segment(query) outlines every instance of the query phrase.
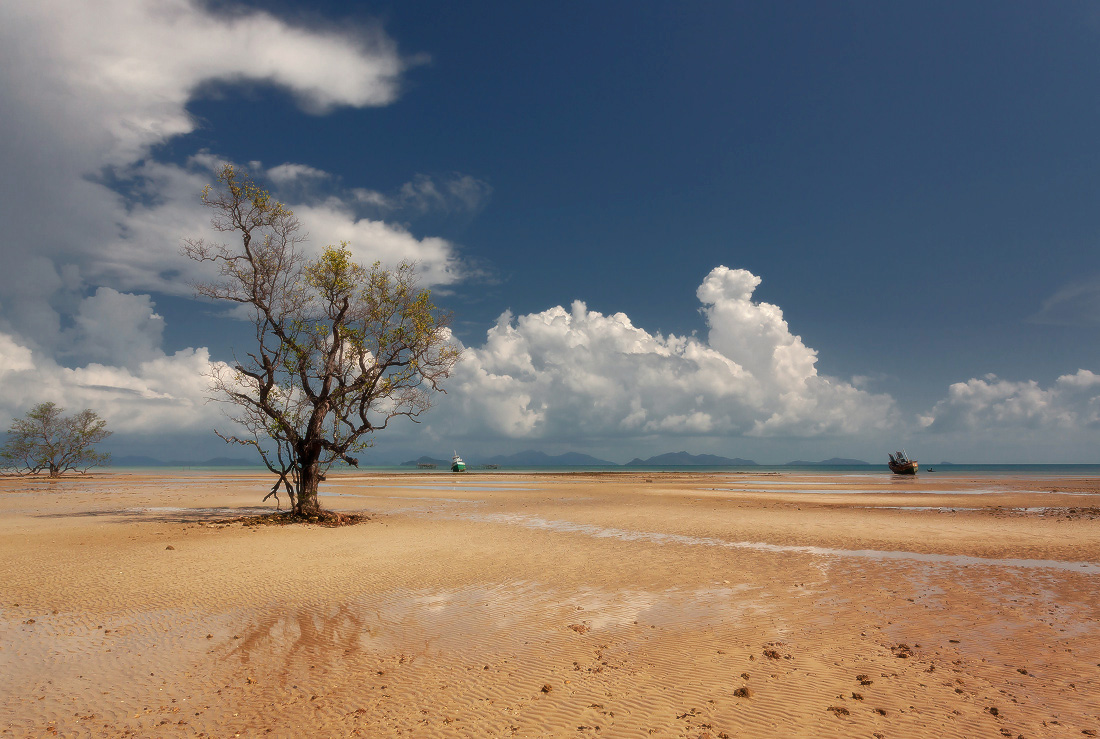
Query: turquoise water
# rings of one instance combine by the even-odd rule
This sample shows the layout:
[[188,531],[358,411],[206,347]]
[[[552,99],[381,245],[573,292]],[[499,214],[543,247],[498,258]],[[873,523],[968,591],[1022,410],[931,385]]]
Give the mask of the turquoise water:
[[[818,465],[796,466],[777,465],[733,466],[558,466],[505,467],[489,470],[473,465],[468,471],[479,474],[609,472],[675,472],[761,474],[788,473],[834,475],[868,475],[879,476],[889,471],[887,465]],[[921,464],[920,476],[1051,476],[1100,477],[1100,464]],[[257,466],[183,466],[159,467],[110,467],[110,471],[125,472],[158,473],[171,472],[222,473],[269,475],[265,468]],[[408,473],[453,475],[448,468],[425,470],[407,466],[363,465],[358,472],[395,474]],[[354,468],[336,467],[333,472],[356,472]],[[931,467],[936,471],[928,473],[927,467]]]

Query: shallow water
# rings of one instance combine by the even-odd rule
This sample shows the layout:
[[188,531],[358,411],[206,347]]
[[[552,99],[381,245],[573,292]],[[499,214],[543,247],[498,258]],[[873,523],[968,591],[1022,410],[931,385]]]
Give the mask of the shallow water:
[[781,553],[797,553],[831,557],[850,557],[880,560],[905,560],[964,566],[981,566],[1055,569],[1100,576],[1100,563],[1036,559],[1000,558],[988,558],[965,555],[949,555],[887,550],[852,550],[812,546],[771,544],[766,542],[730,541],[715,538],[657,532],[635,531],[520,514],[460,514],[469,520],[522,526],[528,528],[565,533],[581,534],[598,538],[613,538],[626,541],[693,546],[707,546]]
[[380,489],[397,489],[430,490],[467,492],[528,491],[536,491],[540,488],[526,487],[506,487],[498,485],[479,483],[475,485],[456,484],[452,485],[419,485],[397,484],[364,484],[342,483],[326,483],[326,487],[349,487],[359,489],[375,488]]
[[349,493],[328,493],[320,492],[319,497],[351,497],[365,499],[422,501],[442,503],[455,503],[472,504],[476,505],[484,502],[473,499],[448,498],[438,497],[396,496],[373,495]]
[[[799,485],[798,489],[778,489],[762,487],[734,488],[699,488],[699,490],[722,492],[772,493],[783,494],[795,493],[802,494],[870,494],[891,495],[897,493],[905,493],[909,495],[981,495],[1004,494],[1049,494],[1045,490],[1013,490],[989,487],[979,488],[894,490],[878,488],[849,488],[845,489],[829,488],[820,488],[809,485]],[[1095,493],[1075,493],[1059,492],[1055,495],[1095,495]]]
[[190,513],[194,514],[205,513],[210,513],[222,515],[231,515],[264,514],[273,512],[271,508],[210,508],[156,507],[134,507],[125,509],[125,512],[138,513]]

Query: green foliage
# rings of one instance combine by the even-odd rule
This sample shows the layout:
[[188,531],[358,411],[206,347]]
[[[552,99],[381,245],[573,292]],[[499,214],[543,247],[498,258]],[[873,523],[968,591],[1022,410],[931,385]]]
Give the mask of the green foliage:
[[221,436],[225,440],[254,447],[278,478],[273,493],[283,484],[299,514],[317,510],[316,489],[325,469],[337,461],[358,462],[351,454],[371,446],[371,436],[397,417],[416,418],[431,407],[431,393],[440,391],[461,353],[450,341],[449,318],[432,303],[429,291],[418,289],[414,265],[404,262],[389,270],[377,262],[368,267],[355,262],[349,243],[326,247],[312,260],[298,246],[304,241],[293,213],[252,182],[247,174],[226,166],[219,176],[222,188],[205,188],[202,199],[214,211],[213,228],[234,234],[240,247],[188,240],[183,252],[195,260],[216,264],[223,279],[195,286],[199,295],[240,303],[251,308],[257,344],[227,371],[212,378],[221,398],[236,408],[230,416],[250,433],[246,436]]
[[23,418],[16,418],[9,428],[6,442],[0,452],[0,463],[5,468],[22,473],[36,473],[47,470],[51,477],[57,477],[67,471],[85,471],[92,467],[109,463],[109,454],[96,452],[92,447],[111,435],[104,420],[94,411],[87,409],[73,416],[63,416],[64,410],[51,401],[34,406]]

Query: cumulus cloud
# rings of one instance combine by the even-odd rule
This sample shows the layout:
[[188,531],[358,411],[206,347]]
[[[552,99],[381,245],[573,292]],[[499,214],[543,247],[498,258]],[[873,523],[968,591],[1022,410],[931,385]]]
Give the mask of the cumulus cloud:
[[697,290],[709,328],[707,342],[694,337],[662,336],[634,326],[624,313],[606,314],[588,310],[583,301],[517,317],[505,312],[490,330],[482,347],[468,347],[449,388],[448,417],[431,422],[438,427],[453,423],[479,435],[559,440],[670,435],[723,436],[810,436],[864,433],[889,428],[899,420],[891,397],[871,394],[843,381],[816,373],[816,353],[791,333],[778,306],[751,300],[760,279],[746,271],[717,267]]
[[101,286],[95,294],[84,299],[77,310],[66,351],[84,361],[135,368],[148,361],[163,356],[161,349],[164,318],[155,312],[155,306],[150,296],[124,293]]
[[407,64],[398,54],[392,41],[379,32],[367,38],[296,28],[259,10],[227,16],[216,15],[194,0],[103,0],[94,4],[41,0],[34,3],[5,4],[2,14],[5,96],[17,103],[21,114],[42,122],[55,121],[44,134],[108,164],[125,165],[141,157],[150,146],[193,129],[195,124],[184,107],[200,86],[214,81],[233,82],[247,79],[269,82],[292,91],[304,107],[320,113],[338,105],[375,106],[391,103],[397,95],[399,78]]
[[1087,429],[1100,430],[1100,375],[1081,368],[1076,374],[1060,376],[1051,386],[1044,388],[1035,381],[1014,382],[1000,379],[993,374],[950,385],[947,397],[937,403],[930,412],[920,417],[920,425],[932,432],[980,431],[989,433],[1044,430],[1070,432]]
[[130,368],[94,363],[72,368],[65,367],[22,344],[11,335],[0,333],[0,419],[6,427],[12,418],[23,414],[32,406],[40,402],[53,401],[70,410],[93,408],[105,418],[113,430],[125,433],[161,434],[177,431],[207,430],[216,425],[223,426],[227,423],[218,404],[205,402],[210,393],[209,375],[220,363],[212,362],[206,349],[187,349],[170,355],[158,354]]
[[[200,151],[184,167],[155,160],[155,147],[196,128],[186,103],[214,85],[259,82],[286,88],[309,112],[321,113],[337,106],[382,106],[397,99],[402,75],[410,63],[383,32],[369,29],[306,30],[254,9],[221,15],[197,0],[106,0],[94,3],[41,2],[0,4],[0,158],[7,174],[0,181],[0,213],[6,228],[0,251],[7,267],[0,275],[0,330],[19,336],[25,345],[57,357],[86,355],[94,346],[85,324],[95,304],[85,304],[89,288],[106,287],[120,293],[191,294],[187,282],[207,276],[177,252],[181,237],[204,236],[210,215],[197,200],[200,189],[212,181],[218,158]],[[414,237],[406,228],[371,219],[358,212],[359,198],[350,192],[315,197],[316,185],[332,180],[327,173],[302,163],[283,163],[259,173],[299,214],[315,248],[349,238],[358,259],[391,263],[400,255],[422,262],[425,284],[450,284],[462,275],[453,247],[446,240]],[[154,324],[127,324],[140,334]],[[148,343],[135,335],[131,348]],[[149,356],[141,352],[128,366]],[[103,352],[121,349],[117,341]],[[65,328],[71,317],[77,328]]]
[[[211,212],[201,204],[198,194],[205,185],[212,183],[224,161],[205,152],[192,156],[185,167],[148,161],[132,169],[135,179],[156,196],[129,206],[124,230],[109,240],[107,247],[84,268],[89,280],[129,290],[151,290],[178,295],[191,295],[191,282],[208,278],[207,266],[196,264],[178,252],[181,237],[204,237],[219,241],[233,235],[213,232],[209,227]],[[426,286],[449,285],[463,278],[465,270],[452,243],[439,237],[417,237],[403,226],[361,216],[350,202],[337,196],[310,198],[297,202],[285,196],[276,179],[289,177],[291,185],[303,178],[318,179],[325,175],[321,170],[283,164],[268,170],[259,162],[248,163],[248,172],[263,184],[271,183],[273,194],[289,204],[310,239],[303,247],[307,254],[319,254],[324,246],[348,241],[355,258],[367,264],[377,260],[390,267],[403,259],[418,262],[421,279]],[[275,179],[271,177],[272,170],[280,172]]]
[[344,201],[334,198],[319,204],[295,206],[294,211],[310,234],[310,247],[319,251],[325,244],[336,244],[347,241],[355,258],[364,263],[380,262],[391,267],[403,260],[417,262],[420,278],[425,286],[453,284],[464,276],[464,268],[451,243],[445,239],[431,236],[418,238],[403,226],[373,219],[357,217],[353,209]]

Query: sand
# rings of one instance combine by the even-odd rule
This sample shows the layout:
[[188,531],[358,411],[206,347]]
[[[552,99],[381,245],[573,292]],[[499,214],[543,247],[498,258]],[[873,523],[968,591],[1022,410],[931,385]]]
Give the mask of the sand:
[[787,737],[1079,737],[1100,734],[1100,481],[1090,479],[851,476],[667,474],[334,474],[323,488],[327,507],[370,514],[369,522],[344,528],[250,526],[217,522],[256,511],[269,484],[261,474],[107,474],[46,480],[0,479],[0,736],[254,736]]

